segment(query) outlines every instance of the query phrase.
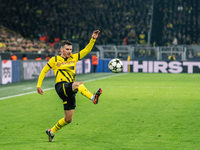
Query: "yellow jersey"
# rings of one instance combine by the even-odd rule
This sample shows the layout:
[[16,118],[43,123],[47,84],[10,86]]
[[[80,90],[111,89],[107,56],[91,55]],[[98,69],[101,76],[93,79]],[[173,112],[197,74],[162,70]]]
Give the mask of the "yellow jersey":
[[73,54],[68,58],[63,58],[63,57],[59,55],[55,56],[52,57],[49,61],[43,68],[38,79],[37,87],[41,87],[43,80],[48,71],[51,69],[53,70],[56,78],[56,83],[64,81],[69,82],[75,82],[75,77],[76,63],[88,54],[92,49],[96,40],[96,39],[91,38],[91,39],[88,45],[82,50],[79,53]]

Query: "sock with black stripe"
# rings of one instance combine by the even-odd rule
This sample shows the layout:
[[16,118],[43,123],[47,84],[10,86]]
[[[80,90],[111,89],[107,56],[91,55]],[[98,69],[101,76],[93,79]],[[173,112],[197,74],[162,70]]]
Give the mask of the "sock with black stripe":
[[62,119],[60,119],[57,123],[51,130],[54,134],[55,133],[63,127],[69,123],[66,123],[63,117]]

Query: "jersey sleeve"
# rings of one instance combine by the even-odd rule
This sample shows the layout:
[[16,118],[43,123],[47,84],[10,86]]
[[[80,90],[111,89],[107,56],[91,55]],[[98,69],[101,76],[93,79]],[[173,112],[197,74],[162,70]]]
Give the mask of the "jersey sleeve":
[[53,56],[49,61],[43,68],[39,76],[38,80],[37,87],[41,87],[43,80],[48,71],[53,67],[53,63],[55,60],[55,59]]
[[79,60],[86,56],[92,49],[95,43],[96,39],[91,38],[91,39],[88,45],[78,53],[78,60]]

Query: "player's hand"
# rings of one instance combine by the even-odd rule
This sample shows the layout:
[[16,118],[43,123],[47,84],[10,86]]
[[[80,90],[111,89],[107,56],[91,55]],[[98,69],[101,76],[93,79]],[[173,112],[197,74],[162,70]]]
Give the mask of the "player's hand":
[[100,32],[99,30],[95,30],[92,35],[93,40],[94,39],[98,39],[97,38]]
[[43,91],[42,88],[38,87],[37,88],[37,92],[42,95],[43,95]]

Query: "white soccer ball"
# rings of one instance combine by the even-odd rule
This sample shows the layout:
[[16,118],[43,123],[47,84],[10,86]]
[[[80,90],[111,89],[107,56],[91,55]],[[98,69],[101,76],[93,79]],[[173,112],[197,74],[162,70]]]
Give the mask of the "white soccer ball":
[[123,68],[123,64],[121,60],[117,58],[115,58],[109,61],[111,62],[108,63],[108,67],[111,72],[116,73],[122,72]]

